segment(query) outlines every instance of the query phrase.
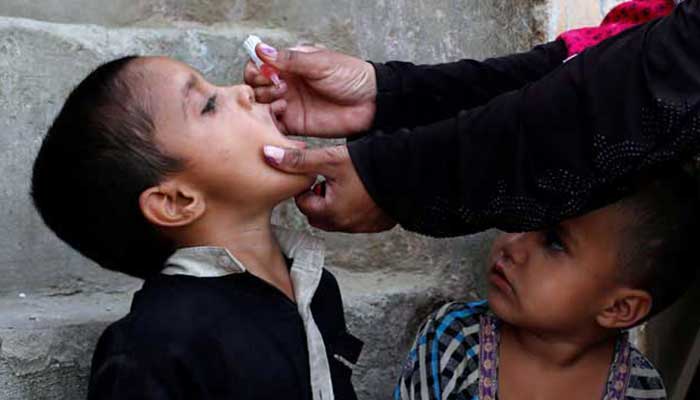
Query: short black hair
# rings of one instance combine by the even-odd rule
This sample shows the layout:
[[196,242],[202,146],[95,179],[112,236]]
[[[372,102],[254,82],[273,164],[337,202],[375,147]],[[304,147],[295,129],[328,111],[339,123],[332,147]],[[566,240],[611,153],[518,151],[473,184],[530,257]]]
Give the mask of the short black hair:
[[148,188],[159,184],[166,175],[183,169],[183,161],[162,152],[154,141],[155,125],[142,89],[135,83],[141,75],[129,68],[138,56],[128,56],[105,63],[94,70],[73,90],[44,138],[33,167],[31,194],[36,208],[47,226],[62,240],[103,267],[139,277],[145,277],[160,270],[164,262],[174,249],[173,243],[147,221],[140,210],[139,195]]
[[700,201],[696,162],[672,163],[655,170],[636,183],[636,191],[618,202],[630,224],[622,229],[622,242],[618,258],[622,280],[638,288],[648,291],[653,299],[652,309],[645,320],[670,306],[687,291],[697,277],[697,260],[698,232],[700,232]]

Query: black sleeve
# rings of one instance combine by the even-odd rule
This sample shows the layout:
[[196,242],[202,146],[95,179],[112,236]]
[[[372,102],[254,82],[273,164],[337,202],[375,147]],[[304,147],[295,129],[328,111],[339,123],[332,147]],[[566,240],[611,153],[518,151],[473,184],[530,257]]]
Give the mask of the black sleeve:
[[500,94],[520,88],[529,83],[539,79],[559,66],[567,56],[567,47],[563,41],[560,40],[538,46],[528,52],[496,58],[488,59],[482,62],[468,59],[455,62],[435,65],[415,65],[411,63],[394,61],[383,64],[374,63],[377,79],[377,110],[373,126],[378,129],[389,129],[401,127],[413,127],[437,121],[453,115],[460,110],[472,108],[485,103]]
[[168,400],[185,399],[178,383],[173,373],[174,366],[171,360],[161,359],[159,363],[145,362],[131,355],[123,354],[111,356],[98,362],[93,371],[90,381],[88,399],[93,400]]
[[[239,374],[220,357],[220,350],[207,334],[185,341],[165,337],[155,338],[148,334],[139,337],[122,326],[112,326],[105,331],[98,342],[92,361],[90,378],[88,388],[88,400],[177,400],[229,398],[235,395],[228,390],[239,388]],[[239,399],[246,398],[241,389]]]
[[670,16],[633,29],[603,42],[564,64],[542,79],[519,90],[499,96],[485,105],[429,125],[397,131],[389,135],[369,135],[348,145],[353,162],[366,188],[376,203],[407,229],[434,236],[460,235],[495,227],[510,231],[532,230],[590,210],[614,200],[624,193],[631,178],[651,167],[688,156],[698,150],[700,131],[700,0],[685,0]]

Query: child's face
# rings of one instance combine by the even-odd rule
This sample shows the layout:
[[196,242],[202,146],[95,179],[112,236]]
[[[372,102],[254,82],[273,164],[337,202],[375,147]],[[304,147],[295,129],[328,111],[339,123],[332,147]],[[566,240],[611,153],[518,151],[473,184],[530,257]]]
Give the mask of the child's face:
[[616,288],[621,287],[617,266],[618,251],[621,243],[621,228],[630,222],[619,207],[613,205],[563,222],[553,229],[540,231],[502,235],[493,242],[488,273],[489,285],[488,299],[490,306],[499,317],[512,325],[552,332],[564,333],[579,329],[588,329],[595,324],[596,317],[609,301]]
[[196,71],[187,65],[165,57],[140,58],[136,68],[140,68],[148,90],[148,103],[152,108],[156,129],[156,140],[165,152],[185,161],[185,170],[177,174],[178,179],[182,179],[204,193],[209,205],[220,204],[236,207],[241,210],[270,208],[281,201],[309,188],[313,179],[306,176],[285,174],[270,167],[264,162],[262,150],[264,145],[274,145],[282,147],[294,147],[293,143],[280,133],[269,105],[256,103],[252,89],[245,85],[222,87],[209,83]]

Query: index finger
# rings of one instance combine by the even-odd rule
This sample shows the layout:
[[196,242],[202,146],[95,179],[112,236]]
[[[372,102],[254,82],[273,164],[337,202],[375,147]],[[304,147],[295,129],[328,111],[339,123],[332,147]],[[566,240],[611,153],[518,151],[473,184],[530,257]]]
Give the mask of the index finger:
[[272,81],[264,76],[257,67],[252,61],[248,61],[245,67],[244,72],[244,82],[253,87],[274,85]]

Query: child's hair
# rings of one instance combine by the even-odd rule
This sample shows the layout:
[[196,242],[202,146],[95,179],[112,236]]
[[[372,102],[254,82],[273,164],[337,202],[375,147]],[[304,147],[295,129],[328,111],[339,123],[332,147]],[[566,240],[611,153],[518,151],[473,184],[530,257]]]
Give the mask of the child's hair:
[[60,238],[84,255],[104,267],[138,277],[145,277],[158,271],[174,249],[172,243],[144,218],[139,206],[139,196],[146,189],[158,184],[166,174],[183,169],[183,161],[162,153],[154,141],[155,125],[142,89],[138,89],[138,83],[143,81],[143,75],[128,68],[138,57],[128,56],[103,64],[93,71],[73,90],[46,135],[34,164],[31,193],[35,206],[46,224]]
[[622,199],[618,204],[630,224],[623,229],[621,247],[618,258],[621,280],[649,292],[653,300],[652,309],[645,320],[663,310],[684,294],[697,277],[697,258],[698,234],[700,226],[700,199],[697,180],[688,165],[682,166],[674,164],[658,170],[637,185],[637,190],[630,196]]

